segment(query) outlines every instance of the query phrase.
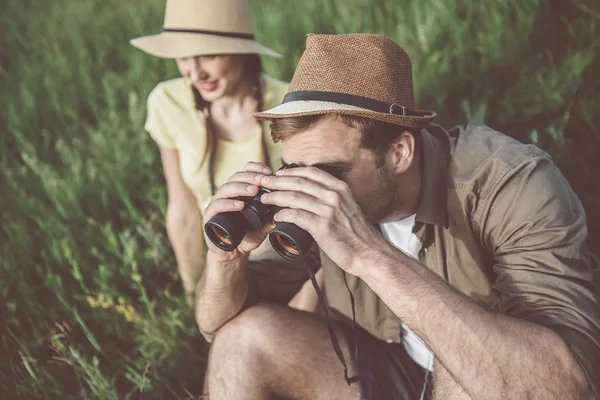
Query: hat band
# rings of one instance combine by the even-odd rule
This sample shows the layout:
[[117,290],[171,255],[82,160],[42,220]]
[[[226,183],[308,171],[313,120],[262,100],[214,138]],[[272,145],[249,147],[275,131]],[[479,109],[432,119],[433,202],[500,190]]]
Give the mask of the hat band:
[[408,116],[426,116],[423,112],[409,110],[403,106],[393,103],[387,103],[361,96],[344,93],[321,91],[295,91],[287,93],[281,103],[296,101],[309,101],[311,100],[332,102],[364,108],[375,112],[389,114]]
[[252,34],[241,33],[227,32],[223,32],[208,30],[183,29],[166,28],[162,32],[171,32],[186,33],[207,34],[216,36],[237,38],[244,39],[254,40],[254,35]]

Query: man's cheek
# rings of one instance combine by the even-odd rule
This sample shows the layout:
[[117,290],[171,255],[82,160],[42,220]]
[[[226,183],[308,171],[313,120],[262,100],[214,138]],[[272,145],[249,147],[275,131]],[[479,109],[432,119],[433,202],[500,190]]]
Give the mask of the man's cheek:
[[362,206],[362,201],[365,197],[366,191],[364,190],[368,183],[364,182],[362,184],[355,182],[346,182],[348,185],[354,199],[358,204]]

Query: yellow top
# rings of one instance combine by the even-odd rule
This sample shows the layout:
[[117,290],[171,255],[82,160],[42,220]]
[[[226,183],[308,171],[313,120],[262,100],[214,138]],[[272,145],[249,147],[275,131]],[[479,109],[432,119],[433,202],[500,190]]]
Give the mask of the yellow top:
[[[149,95],[147,103],[148,114],[145,128],[159,146],[170,149],[177,149],[179,153],[181,174],[185,183],[195,196],[201,211],[205,209],[212,195],[210,186],[208,141],[206,127],[198,115],[189,81],[185,78],[176,78],[158,84]],[[233,173],[242,169],[248,161],[265,162],[262,141],[263,130],[258,121],[251,135],[241,140],[231,141],[218,139],[214,161],[214,181],[217,188],[228,180]],[[263,75],[265,83],[263,109],[269,109],[280,104],[287,91],[288,84]],[[272,168],[276,169],[281,166],[281,145],[272,141],[267,123],[263,123],[265,139]]]

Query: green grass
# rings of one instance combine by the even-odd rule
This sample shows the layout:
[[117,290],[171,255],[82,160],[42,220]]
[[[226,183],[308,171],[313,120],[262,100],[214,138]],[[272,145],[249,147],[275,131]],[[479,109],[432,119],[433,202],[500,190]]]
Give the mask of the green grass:
[[[164,227],[166,193],[156,146],[143,130],[146,96],[157,82],[177,75],[174,63],[145,55],[127,44],[130,38],[161,30],[163,1],[95,0],[36,2],[29,0],[7,0],[0,17],[0,395],[7,399],[62,398],[136,399],[195,398],[200,393],[207,350],[184,299]],[[600,81],[600,7],[591,1],[547,2],[536,0],[488,0],[484,6],[465,0],[265,0],[253,2],[258,39],[286,55],[283,60],[263,60],[268,74],[289,81],[304,47],[306,33],[373,32],[389,35],[412,55],[417,105],[439,111],[438,123],[448,126],[468,121],[483,122],[521,140],[537,143],[554,156],[588,210],[591,247],[600,245],[600,164],[594,154],[600,146]]]

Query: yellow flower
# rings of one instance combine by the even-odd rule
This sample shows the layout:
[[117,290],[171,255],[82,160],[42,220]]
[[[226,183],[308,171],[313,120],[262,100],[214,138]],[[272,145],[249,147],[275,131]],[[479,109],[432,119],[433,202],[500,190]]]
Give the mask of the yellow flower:
[[113,306],[114,304],[113,299],[109,297],[108,300],[102,302],[101,305],[104,309],[107,309]]
[[137,314],[135,309],[132,305],[127,303],[123,297],[119,297],[117,300],[117,305],[111,296],[105,296],[104,294],[100,294],[97,299],[91,296],[87,296],[86,299],[89,304],[92,308],[102,307],[104,309],[109,309],[113,308],[117,313],[121,315],[129,322],[136,322],[140,320],[139,316]]
[[89,296],[87,296],[86,299],[89,305],[93,308],[99,307],[98,306],[98,302],[93,297]]

